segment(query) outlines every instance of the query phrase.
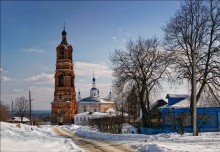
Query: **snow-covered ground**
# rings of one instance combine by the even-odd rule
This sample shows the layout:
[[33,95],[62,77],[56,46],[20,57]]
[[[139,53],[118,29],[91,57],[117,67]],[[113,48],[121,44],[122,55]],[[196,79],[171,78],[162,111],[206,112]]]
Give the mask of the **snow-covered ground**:
[[200,133],[199,136],[194,136],[193,137],[191,133],[187,133],[183,135],[182,135],[175,133],[165,133],[153,135],[133,134],[125,134],[117,135],[115,134],[101,133],[96,130],[86,126],[81,127],[71,126],[61,126],[69,130],[74,131],[78,134],[89,138],[94,138],[108,140],[115,141],[118,143],[122,143],[135,150],[142,152],[193,152],[197,151],[202,152],[220,152],[220,132],[212,132]]
[[3,152],[67,152],[69,151],[74,152],[78,152],[82,151],[73,143],[72,143],[71,139],[63,138],[55,134],[52,130],[52,126],[41,126],[39,127],[22,124],[19,125],[10,123],[0,122],[1,124],[1,144],[0,151]]
[[[69,125],[67,126],[61,126],[62,128],[67,129],[76,133],[77,134],[90,138],[94,138],[108,140],[126,145],[131,148],[138,151],[143,152],[177,152],[179,151],[184,152],[186,151],[193,152],[197,151],[202,152],[220,152],[220,132],[201,133],[200,135],[195,137],[188,133],[183,135],[180,135],[176,133],[161,134],[153,135],[129,134],[116,135],[114,134],[101,133],[94,129],[85,126]],[[58,136],[53,132],[53,126],[46,125],[38,127],[34,126],[32,131],[30,126],[22,124],[20,127],[13,124],[1,122],[1,152],[16,151],[22,152],[23,151],[30,152],[43,151],[66,152],[70,151],[73,152],[77,152],[82,151],[69,139]]]

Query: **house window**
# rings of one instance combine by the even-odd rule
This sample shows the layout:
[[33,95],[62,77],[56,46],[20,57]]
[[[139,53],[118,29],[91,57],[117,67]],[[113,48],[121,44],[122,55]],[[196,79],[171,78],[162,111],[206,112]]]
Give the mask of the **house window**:
[[84,108],[84,112],[86,112],[86,108]]
[[95,107],[94,112],[96,112],[96,108]]
[[174,124],[175,120],[174,113],[172,112],[168,112],[166,113],[165,114],[165,125],[170,126],[172,126]]

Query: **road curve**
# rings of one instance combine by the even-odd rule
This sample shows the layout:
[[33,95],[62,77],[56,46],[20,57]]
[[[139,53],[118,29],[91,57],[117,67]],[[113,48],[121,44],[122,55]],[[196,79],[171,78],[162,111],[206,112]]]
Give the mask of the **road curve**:
[[66,138],[70,138],[78,147],[82,149],[86,152],[134,152],[134,150],[132,150],[125,146],[124,145],[115,143],[110,141],[94,139],[89,138],[81,137],[70,131],[66,129],[58,127],[54,127],[53,129],[55,133]]

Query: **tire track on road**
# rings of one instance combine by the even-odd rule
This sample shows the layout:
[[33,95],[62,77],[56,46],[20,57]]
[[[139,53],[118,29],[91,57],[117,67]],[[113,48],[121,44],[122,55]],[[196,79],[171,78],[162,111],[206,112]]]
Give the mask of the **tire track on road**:
[[121,144],[116,143],[104,140],[93,139],[89,138],[82,137],[66,129],[57,127],[54,127],[54,132],[61,136],[66,137],[64,138],[69,138],[80,148],[87,152],[87,151],[90,152],[134,152],[134,150],[132,150]]

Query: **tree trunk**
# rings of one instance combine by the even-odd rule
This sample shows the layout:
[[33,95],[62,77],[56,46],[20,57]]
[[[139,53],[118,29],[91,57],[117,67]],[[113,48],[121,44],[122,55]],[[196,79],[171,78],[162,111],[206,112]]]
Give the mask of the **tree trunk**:
[[151,119],[150,110],[150,106],[149,93],[147,93],[146,97],[147,95],[147,119],[148,127],[151,127]]

